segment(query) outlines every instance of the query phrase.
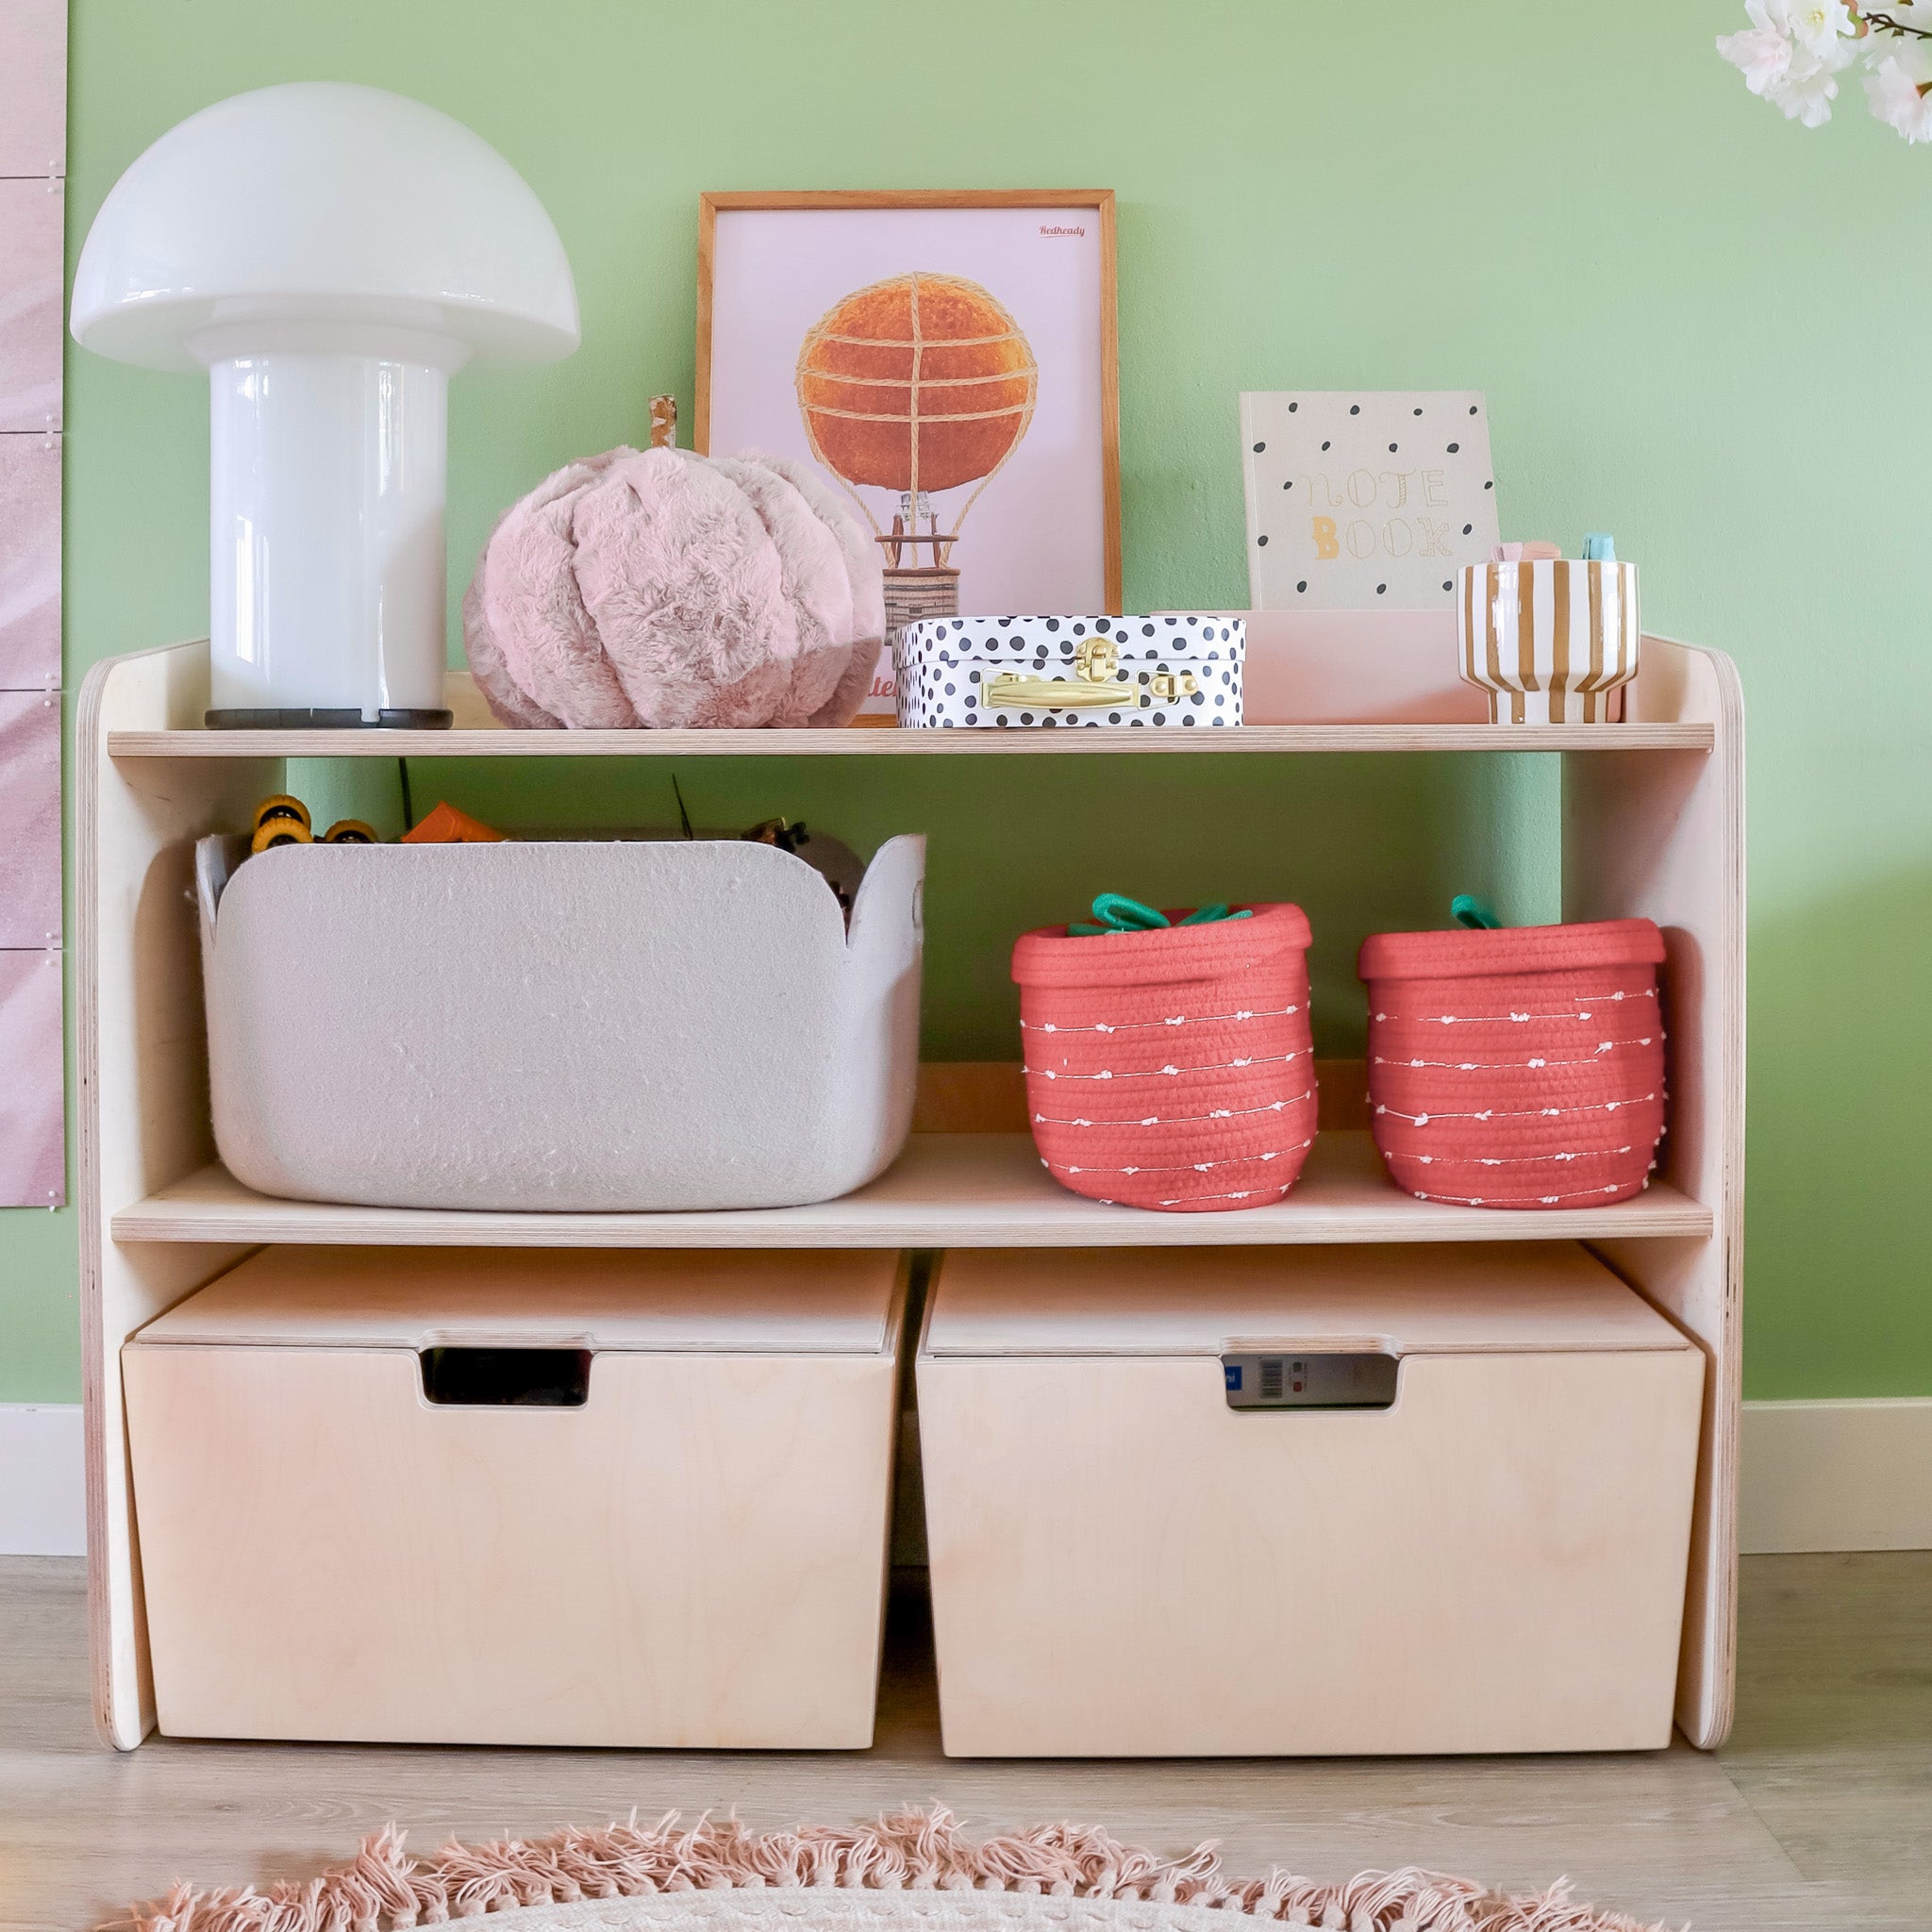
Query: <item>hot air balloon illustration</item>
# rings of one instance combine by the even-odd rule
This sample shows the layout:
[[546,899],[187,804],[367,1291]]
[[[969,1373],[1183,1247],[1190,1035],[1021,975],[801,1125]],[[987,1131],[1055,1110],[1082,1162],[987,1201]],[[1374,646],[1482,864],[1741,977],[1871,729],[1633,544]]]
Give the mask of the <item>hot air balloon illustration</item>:
[[[959,277],[917,271],[881,281],[844,296],[806,334],[796,366],[795,391],[812,453],[859,504],[885,550],[888,627],[924,617],[958,614],[959,572],[950,561],[967,513],[1027,433],[1037,399],[1038,370],[1030,345],[1011,314],[980,284]],[[970,491],[946,510],[947,530],[932,498],[955,490]],[[889,525],[859,492],[861,489],[885,491]]]

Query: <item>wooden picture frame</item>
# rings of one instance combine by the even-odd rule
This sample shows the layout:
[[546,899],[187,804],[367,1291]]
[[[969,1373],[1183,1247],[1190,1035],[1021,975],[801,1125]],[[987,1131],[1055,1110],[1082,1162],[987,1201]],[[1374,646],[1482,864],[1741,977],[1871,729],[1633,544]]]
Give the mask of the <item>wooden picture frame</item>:
[[[924,211],[971,209],[1016,210],[1064,209],[1090,211],[1097,233],[1099,258],[1098,324],[1100,479],[1103,609],[1118,614],[1122,608],[1115,222],[1113,192],[1102,189],[1058,190],[835,191],[708,192],[701,195],[697,266],[696,363],[693,448],[708,455],[716,412],[713,407],[715,273],[719,217],[744,211],[784,212],[869,210]],[[937,519],[932,537],[908,536],[908,543],[931,542],[939,557]]]

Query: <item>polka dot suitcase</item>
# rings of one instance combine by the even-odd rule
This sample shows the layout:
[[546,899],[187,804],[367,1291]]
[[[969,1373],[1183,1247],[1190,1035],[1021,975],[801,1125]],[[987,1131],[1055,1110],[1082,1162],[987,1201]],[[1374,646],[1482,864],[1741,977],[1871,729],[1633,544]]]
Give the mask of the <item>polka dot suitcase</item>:
[[1092,727],[1201,728],[1241,724],[1245,627],[1241,619],[1187,614],[1156,616],[1003,616],[931,619],[908,624],[892,636],[899,725],[924,728]]

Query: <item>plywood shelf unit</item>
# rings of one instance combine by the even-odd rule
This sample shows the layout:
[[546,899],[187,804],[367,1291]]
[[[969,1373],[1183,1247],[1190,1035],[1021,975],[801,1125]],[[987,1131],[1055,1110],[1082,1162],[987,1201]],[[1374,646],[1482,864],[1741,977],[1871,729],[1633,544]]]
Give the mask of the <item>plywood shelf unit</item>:
[[[1650,637],[1622,724],[1521,729],[1461,722],[1452,704],[1425,724],[1379,717],[1373,652],[1346,651],[1329,637],[1309,642],[1311,681],[1343,701],[1329,723],[1214,731],[513,732],[486,724],[467,677],[450,680],[459,728],[447,733],[207,732],[207,644],[183,644],[102,662],[87,677],[77,719],[80,1148],[92,1669],[97,1723],[108,1742],[133,1749],[153,1726],[153,1702],[120,1377],[121,1344],[154,1317],[263,1244],[641,1247],[1189,1246],[1581,1240],[1699,1343],[1707,1376],[1676,1721],[1693,1744],[1715,1746],[1729,1731],[1734,1674],[1742,1162],[1742,705],[1733,666],[1721,655]],[[1302,1184],[1283,1205],[1241,1214],[1167,1216],[1107,1208],[1066,1194],[1044,1178],[1023,1134],[921,1132],[888,1175],[845,1200],[791,1209],[656,1216],[493,1215],[339,1207],[267,1199],[240,1187],[215,1161],[208,1113],[197,939],[189,888],[194,838],[244,824],[257,799],[285,787],[290,758],[1457,753],[1534,750],[1564,756],[1564,917],[1651,916],[1666,932],[1673,1116],[1661,1174],[1643,1197],[1610,1207],[1531,1216],[1429,1206],[1390,1189],[1363,1133],[1324,1129]],[[1008,1121],[959,1116],[951,1124],[986,1128]]]

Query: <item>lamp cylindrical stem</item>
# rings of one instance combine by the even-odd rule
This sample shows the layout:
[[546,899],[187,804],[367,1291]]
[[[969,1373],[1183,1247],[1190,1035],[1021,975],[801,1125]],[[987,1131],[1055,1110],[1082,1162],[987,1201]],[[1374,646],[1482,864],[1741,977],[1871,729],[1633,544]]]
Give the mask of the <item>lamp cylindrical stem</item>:
[[211,708],[219,711],[352,711],[372,725],[389,713],[441,710],[445,626],[446,370],[432,363],[358,354],[277,349],[211,362]]

